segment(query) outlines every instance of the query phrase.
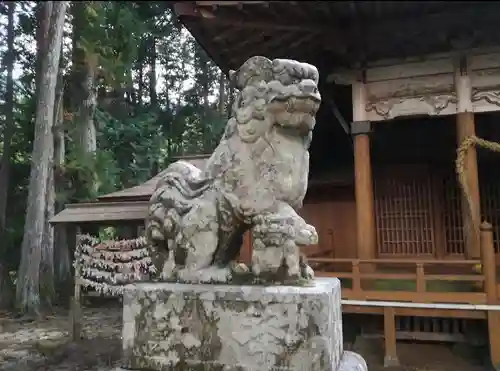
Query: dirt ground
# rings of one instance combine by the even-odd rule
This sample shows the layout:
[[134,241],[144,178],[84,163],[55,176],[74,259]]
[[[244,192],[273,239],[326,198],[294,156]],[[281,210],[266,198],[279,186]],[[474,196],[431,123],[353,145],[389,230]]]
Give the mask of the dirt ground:
[[[97,308],[88,308],[84,310],[83,340],[78,344],[68,342],[68,312],[61,311],[38,321],[29,321],[17,318],[5,313],[0,313],[0,371],[109,371],[119,365],[121,353],[121,309],[117,306]],[[380,341],[358,339],[350,348],[364,356],[368,363],[370,371],[485,371],[489,369],[484,364],[484,357],[462,348],[458,351],[449,345],[413,344],[406,343],[398,344],[398,352],[403,366],[385,370],[382,365],[382,345]]]
[[486,357],[481,351],[472,349],[471,347],[461,346],[457,347],[450,344],[441,344],[431,343],[427,344],[406,342],[397,344],[398,355],[401,367],[383,368],[383,340],[363,339],[358,339],[350,349],[357,352],[363,356],[367,362],[369,371],[489,371],[491,367],[487,367]]
[[121,309],[117,306],[104,308],[88,308],[84,310],[83,339],[80,343],[75,344],[68,341],[69,318],[67,311],[61,311],[38,321],[26,321],[7,314],[0,314],[0,371],[109,371],[114,367],[118,366],[121,354]]

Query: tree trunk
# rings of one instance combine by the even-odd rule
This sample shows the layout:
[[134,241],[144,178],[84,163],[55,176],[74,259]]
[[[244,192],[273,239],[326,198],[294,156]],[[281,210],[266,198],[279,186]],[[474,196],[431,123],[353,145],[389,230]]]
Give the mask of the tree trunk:
[[37,49],[36,62],[36,73],[35,78],[36,82],[35,89],[35,97],[38,97],[40,93],[39,92],[41,85],[40,81],[42,74],[42,66],[46,51],[47,51],[48,35],[50,24],[50,19],[52,12],[52,8],[53,2],[49,2],[43,3],[39,2],[36,7],[36,20],[37,24],[36,35],[36,45]]
[[[54,174],[54,136],[52,135],[52,140],[49,147],[50,155],[49,169],[45,197],[45,216],[41,255],[40,270],[40,294],[42,306],[49,307],[53,301],[54,295],[54,233],[53,228],[49,222],[54,214],[55,193]],[[42,88],[42,70],[44,61],[47,56],[49,45],[49,31],[52,20],[53,5],[39,5],[39,13],[38,11],[40,30],[37,42],[38,46],[37,87],[39,95]],[[53,121],[51,126],[53,128]],[[58,74],[60,69],[58,68]]]
[[46,18],[48,33],[46,51],[43,55],[41,73],[39,81],[40,85],[38,90],[32,162],[28,192],[26,216],[21,254],[21,261],[17,278],[16,296],[18,308],[24,313],[40,313],[40,303],[46,299],[40,295],[48,295],[52,290],[46,289],[54,284],[45,280],[54,268],[46,266],[50,263],[54,250],[48,244],[50,237],[46,235],[47,211],[51,209],[46,205],[51,198],[49,186],[51,182],[51,170],[54,147],[52,131],[53,127],[55,95],[61,50],[65,14],[69,2],[63,1],[59,2],[47,1],[42,6],[51,8],[50,17]]
[[[7,30],[7,40],[6,65],[7,75],[5,99],[5,128],[3,138],[3,151],[0,163],[0,241],[5,241],[6,233],[6,215],[10,175],[11,153],[11,140],[13,135],[14,125],[14,97],[13,72],[15,55],[14,44],[14,23],[15,1],[7,1],[7,17],[8,21]],[[11,265],[6,260],[6,247],[3,243],[0,246],[0,308],[8,308],[11,306],[13,297],[13,289],[8,267]]]
[[156,61],[157,57],[156,52],[156,41],[154,36],[151,36],[149,40],[150,67],[149,78],[150,101],[151,107],[156,108],[158,104],[158,101],[156,87],[157,83],[156,72]]
[[209,93],[210,95],[208,70],[207,68],[203,68],[201,78],[202,79],[201,83],[202,87],[203,103],[203,114],[205,118],[208,118],[209,110]]
[[74,140],[79,150],[84,154],[94,153],[97,147],[96,136],[96,130],[94,120],[94,115],[97,102],[97,97],[95,91],[95,71],[97,66],[94,55],[86,55],[84,50],[78,46],[78,42],[83,39],[83,31],[88,25],[85,11],[87,6],[93,6],[86,1],[84,2],[73,2],[73,77],[73,100],[72,104],[73,108],[75,127],[75,131]]
[[231,118],[233,106],[235,101],[235,89],[233,84],[229,84],[229,94],[227,112],[227,118],[228,120]]
[[88,65],[85,78],[81,86],[84,97],[79,108],[77,116],[78,118],[77,128],[78,132],[77,136],[80,149],[86,154],[95,153],[97,146],[96,131],[94,117],[97,101],[96,95],[94,91],[95,71],[94,66]]
[[133,70],[129,69],[127,73],[127,84],[128,98],[131,104],[135,105],[134,106],[138,104],[136,89],[134,87],[133,74]]
[[[65,190],[64,174],[65,154],[64,108],[64,102],[63,59],[61,56],[60,61],[56,91],[54,119],[54,186],[56,194],[59,194]],[[66,293],[66,288],[71,281],[71,264],[69,248],[67,240],[66,226],[58,224],[54,228],[54,248],[55,278],[56,286],[61,294],[60,296],[64,297]],[[55,204],[55,213],[61,212],[65,205],[56,196]]]
[[223,71],[220,72],[219,81],[219,105],[218,109],[221,116],[224,116],[225,106],[226,102],[225,87],[225,76]]
[[15,295],[15,290],[11,276],[8,267],[4,264],[0,264],[0,310],[9,310],[13,308],[14,299]]
[[142,38],[139,44],[138,57],[138,102],[139,106],[142,106],[142,101],[144,94],[144,71],[143,71],[145,55],[145,42]]
[[[181,56],[182,56],[180,64],[180,68],[181,74],[187,75],[187,73],[186,62],[188,58],[189,44],[190,40],[186,40],[182,42],[181,50],[182,48]],[[182,88],[180,88],[178,94],[178,98],[176,103],[176,107],[181,107],[182,100],[183,96],[182,92]]]
[[202,135],[202,147],[203,153],[207,153],[209,149],[211,141],[210,122],[209,99],[210,90],[209,87],[209,73],[208,64],[203,52],[197,44],[196,50],[200,71],[197,77],[196,82],[201,88],[201,103],[203,108],[201,117],[202,117],[201,129]]
[[14,57],[15,53],[14,46],[14,18],[15,2],[9,1],[7,4],[8,19],[7,34],[7,44],[6,61],[7,77],[5,99],[5,128],[3,138],[3,151],[0,163],[0,237],[2,241],[5,230],[6,224],[6,213],[8,194],[11,156],[11,141],[13,134],[14,125],[13,118],[14,111],[13,78]]
[[[53,158],[54,144],[52,135],[52,140],[48,149],[51,153],[50,157],[49,170],[45,198],[45,216],[40,265],[40,290],[41,304],[46,307],[50,306],[54,295],[54,238],[53,229],[49,222],[54,214],[55,191],[53,177]],[[51,26],[52,18],[53,4],[38,4],[37,15],[38,28],[37,33],[37,48],[36,93],[36,97],[38,97],[42,88],[42,70],[44,61],[47,55],[49,44],[49,30]]]
[[48,171],[46,183],[45,204],[44,227],[41,249],[40,274],[40,296],[42,307],[47,308],[51,306],[55,296],[54,256],[54,230],[49,220],[54,216],[55,198],[54,167],[54,137],[52,133],[49,139],[52,142],[47,144],[49,148],[46,149],[49,153]]

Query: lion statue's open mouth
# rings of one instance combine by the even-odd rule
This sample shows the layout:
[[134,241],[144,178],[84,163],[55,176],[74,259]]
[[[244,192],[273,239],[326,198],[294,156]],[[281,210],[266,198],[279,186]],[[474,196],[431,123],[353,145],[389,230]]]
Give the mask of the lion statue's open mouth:
[[251,277],[273,281],[290,279],[311,278],[313,273],[300,255],[299,246],[317,243],[318,237],[314,227],[308,224],[297,214],[306,192],[309,167],[308,148],[321,100],[317,85],[319,78],[317,69],[311,65],[283,59],[272,60],[258,56],[249,59],[237,70],[230,73],[231,82],[239,91],[222,138],[203,171],[184,161],[177,161],[166,169],[150,201],[150,213],[147,219],[147,235],[154,250],[161,255],[159,264],[163,266],[163,279],[190,282],[227,282],[234,278],[234,262],[242,245],[242,234],[249,229],[252,233],[253,247],[252,263],[248,273]]
[[272,101],[270,105],[276,112],[276,124],[286,129],[297,129],[301,135],[305,135],[314,129],[315,121],[315,116],[319,108],[321,101],[312,94],[309,96],[294,96],[282,99],[276,99]]

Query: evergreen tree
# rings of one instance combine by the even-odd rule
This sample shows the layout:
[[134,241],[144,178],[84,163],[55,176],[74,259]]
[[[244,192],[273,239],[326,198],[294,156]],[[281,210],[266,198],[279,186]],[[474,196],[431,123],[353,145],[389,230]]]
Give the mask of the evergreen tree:
[[[94,200],[99,195],[143,183],[157,170],[166,167],[174,156],[211,152],[219,140],[226,120],[228,91],[224,76],[172,14],[166,3],[116,2],[63,2],[68,8],[65,16],[55,17],[62,5],[55,2],[7,2],[0,3],[0,58],[3,62],[0,77],[0,306],[10,304],[9,289],[16,282],[18,307],[26,312],[37,312],[53,302],[54,292],[62,291],[62,283],[71,278],[70,239],[66,238],[64,229],[57,228],[54,232],[48,222],[49,217],[70,202]],[[57,52],[46,45],[61,44]],[[35,183],[35,176],[46,181]]]

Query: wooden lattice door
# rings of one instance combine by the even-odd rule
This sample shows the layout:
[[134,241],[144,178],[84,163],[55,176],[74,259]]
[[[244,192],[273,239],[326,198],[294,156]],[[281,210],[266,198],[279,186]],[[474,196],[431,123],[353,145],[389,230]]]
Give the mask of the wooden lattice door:
[[[457,181],[457,177],[455,173],[450,172],[444,179],[442,196],[445,204],[443,215],[446,240],[446,255],[450,257],[455,256],[464,256],[465,252],[465,240],[463,226],[462,203],[462,192]],[[481,176],[480,181],[481,218],[491,223],[493,227],[495,253],[500,254],[500,180],[493,176]]]
[[435,254],[435,236],[433,214],[433,181],[428,171],[410,168],[400,169],[392,167],[387,171],[380,171],[375,174],[374,189],[378,256],[394,257],[413,256],[430,256]]
[[457,181],[457,175],[453,172],[451,172],[443,177],[443,189],[441,195],[444,201],[443,217],[445,229],[446,244],[445,245],[445,255],[449,257],[456,256],[462,258],[465,252],[465,244],[463,226],[462,203],[462,197],[460,188]]

